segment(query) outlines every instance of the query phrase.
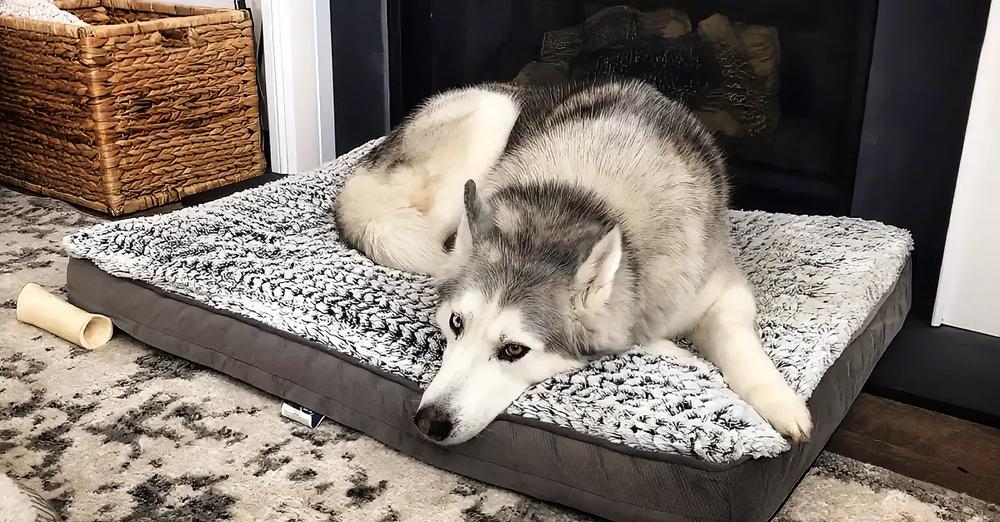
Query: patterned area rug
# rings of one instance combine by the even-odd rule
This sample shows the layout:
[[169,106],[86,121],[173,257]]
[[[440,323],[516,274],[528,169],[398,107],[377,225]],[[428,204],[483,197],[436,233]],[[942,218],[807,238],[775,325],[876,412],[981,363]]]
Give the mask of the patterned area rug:
[[[66,233],[101,220],[53,200],[24,195],[0,187],[0,471],[43,493],[68,521],[246,520],[313,521],[551,521],[594,520],[585,515],[440,471],[397,453],[356,432],[327,421],[313,431],[279,417],[279,400],[224,376],[167,355],[118,333],[109,345],[91,353],[14,320],[14,298],[23,284],[32,280],[58,293],[64,293],[66,259],[59,242]],[[997,506],[832,454],[824,454],[777,517],[784,522],[893,520],[920,521],[941,520],[974,521],[1000,520]]]

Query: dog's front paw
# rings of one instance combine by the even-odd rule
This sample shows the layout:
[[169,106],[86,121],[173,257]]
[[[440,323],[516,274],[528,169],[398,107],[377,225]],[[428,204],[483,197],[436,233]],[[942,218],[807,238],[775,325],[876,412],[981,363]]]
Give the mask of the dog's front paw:
[[809,439],[812,429],[811,416],[804,399],[800,397],[784,382],[759,386],[746,399],[763,418],[771,424],[779,433],[795,442],[803,442]]

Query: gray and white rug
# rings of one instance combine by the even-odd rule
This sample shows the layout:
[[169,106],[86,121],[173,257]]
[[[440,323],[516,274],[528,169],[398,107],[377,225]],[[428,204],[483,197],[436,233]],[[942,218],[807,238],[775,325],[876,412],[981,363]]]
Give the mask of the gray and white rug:
[[[167,355],[118,333],[109,345],[91,353],[14,320],[14,298],[23,284],[32,280],[56,292],[64,292],[66,259],[60,243],[65,233],[100,221],[54,200],[23,195],[0,187],[0,471],[34,488],[53,501],[69,521],[252,520],[307,521],[552,521],[593,520],[585,515],[443,472],[401,455],[364,436],[328,421],[313,431],[280,418],[278,400],[231,379]],[[997,506],[832,454],[824,454],[779,515],[782,522],[1000,520]]]

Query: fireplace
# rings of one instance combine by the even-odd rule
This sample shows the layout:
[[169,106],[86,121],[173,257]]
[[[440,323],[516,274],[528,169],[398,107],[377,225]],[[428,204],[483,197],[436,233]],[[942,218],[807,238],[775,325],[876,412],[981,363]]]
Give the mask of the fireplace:
[[751,7],[740,1],[616,2],[586,2],[550,0],[515,1],[402,3],[401,10],[400,100],[394,121],[427,95],[447,87],[488,80],[535,84],[556,83],[572,79],[639,78],[657,86],[663,93],[688,105],[716,135],[726,152],[737,189],[734,195],[737,206],[811,213],[845,213],[849,212],[876,8],[874,0],[822,2],[814,6],[787,0],[759,3]]
[[915,237],[913,307],[909,322],[874,375],[875,384],[952,404],[985,411],[981,400],[940,383],[912,377],[928,371],[907,366],[910,356],[893,357],[895,353],[935,350],[929,325],[973,86],[990,4],[990,0],[819,0],[810,3],[793,0],[640,0],[606,1],[548,0],[384,0],[380,3],[332,0],[337,148],[341,152],[386,132],[426,97],[442,90],[481,81],[509,81],[537,84],[587,78],[638,77],[688,105],[713,132],[724,150],[734,184],[734,207],[796,213],[850,215],[877,220],[910,229]]

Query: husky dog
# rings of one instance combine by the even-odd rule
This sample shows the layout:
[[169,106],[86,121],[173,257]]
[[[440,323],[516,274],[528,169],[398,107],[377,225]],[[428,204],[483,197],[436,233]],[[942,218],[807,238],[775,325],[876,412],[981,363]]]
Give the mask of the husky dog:
[[413,420],[421,433],[440,444],[456,444],[474,437],[528,387],[561,372],[581,367],[594,358],[624,351],[636,346],[650,353],[684,357],[693,356],[670,340],[687,335],[703,357],[717,365],[730,387],[784,435],[798,442],[807,439],[813,426],[804,400],[791,389],[762,349],[755,327],[755,301],[747,281],[736,265],[728,243],[728,184],[721,154],[708,133],[688,111],[643,82],[612,82],[600,84],[525,88],[496,84],[456,90],[432,98],[368,155],[339,198],[336,219],[343,238],[380,264],[437,276],[441,301],[435,318],[447,341],[441,368],[425,392]]

